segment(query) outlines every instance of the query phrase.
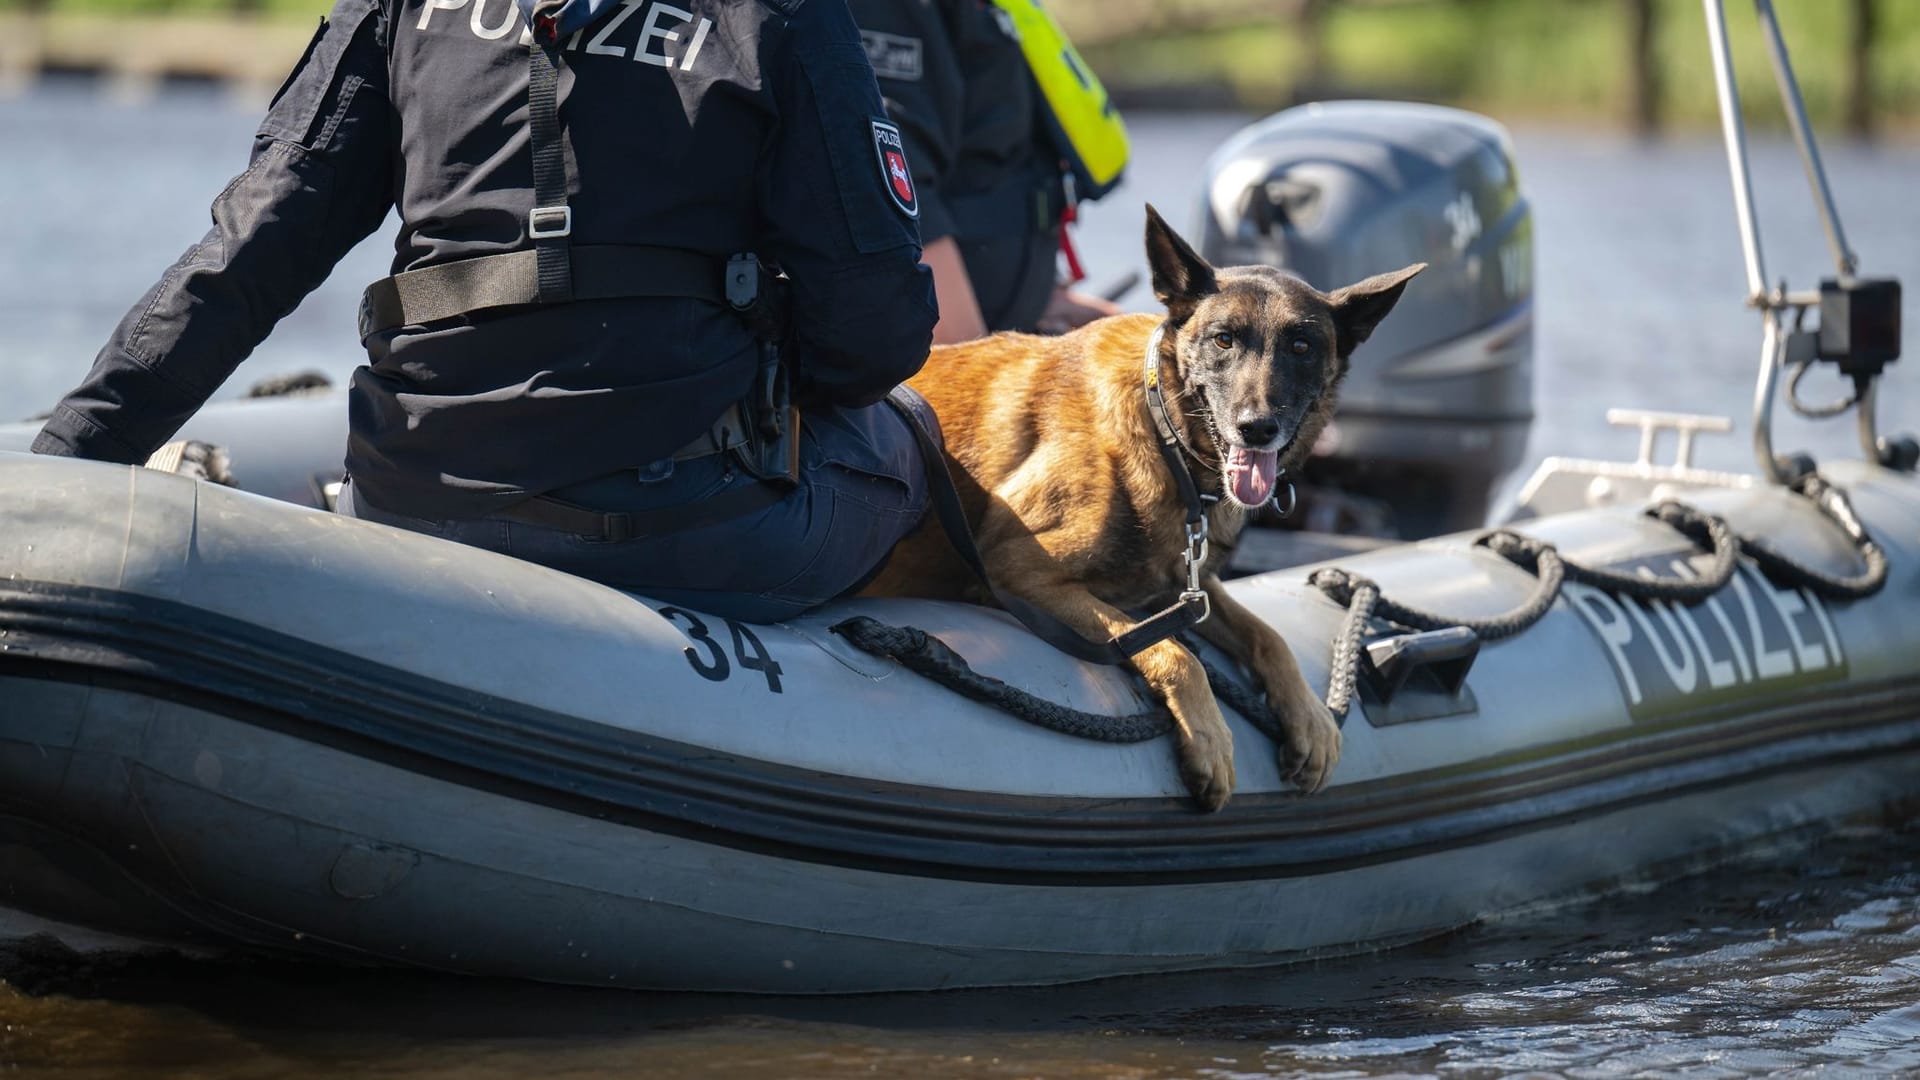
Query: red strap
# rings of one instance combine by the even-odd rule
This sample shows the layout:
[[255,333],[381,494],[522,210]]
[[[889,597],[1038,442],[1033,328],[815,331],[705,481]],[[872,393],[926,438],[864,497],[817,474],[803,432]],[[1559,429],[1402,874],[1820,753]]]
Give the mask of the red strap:
[[1060,249],[1066,261],[1069,279],[1067,285],[1076,284],[1086,279],[1086,275],[1070,236],[1070,228],[1077,220],[1077,205],[1069,204],[1062,212],[1059,233]]

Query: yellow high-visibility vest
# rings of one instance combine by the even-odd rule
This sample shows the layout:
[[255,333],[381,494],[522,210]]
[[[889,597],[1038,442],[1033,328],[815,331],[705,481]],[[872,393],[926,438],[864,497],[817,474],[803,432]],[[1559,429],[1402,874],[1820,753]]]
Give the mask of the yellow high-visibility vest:
[[1009,18],[1046,105],[1058,149],[1074,175],[1076,198],[1097,199],[1118,184],[1129,158],[1129,143],[1121,117],[1112,105],[1106,91],[1040,0],[991,0]]

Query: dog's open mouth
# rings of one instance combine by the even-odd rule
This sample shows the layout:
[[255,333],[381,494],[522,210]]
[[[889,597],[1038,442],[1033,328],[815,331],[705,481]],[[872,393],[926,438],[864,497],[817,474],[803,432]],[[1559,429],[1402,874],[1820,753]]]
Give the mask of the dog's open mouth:
[[1256,508],[1267,502],[1273,493],[1276,482],[1279,449],[1255,450],[1236,445],[1229,445],[1224,465],[1225,488],[1236,502],[1250,508]]

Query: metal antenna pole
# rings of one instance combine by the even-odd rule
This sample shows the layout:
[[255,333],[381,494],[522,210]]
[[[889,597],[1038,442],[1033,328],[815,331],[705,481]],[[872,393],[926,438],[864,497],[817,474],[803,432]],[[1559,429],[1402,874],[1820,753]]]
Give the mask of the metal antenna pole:
[[1754,0],[1756,9],[1792,132],[1801,155],[1809,183],[1821,211],[1823,227],[1841,279],[1847,282],[1854,277],[1858,261],[1847,243],[1837,209],[1807,116],[1803,98],[1789,60],[1786,46],[1771,0]]
[[1785,341],[1779,310],[1768,290],[1746,151],[1746,143],[1722,0],[1703,0],[1725,144],[1728,156],[1736,213],[1745,259],[1748,284],[1747,303],[1762,310],[1764,335],[1754,401],[1753,443],[1761,474],[1779,484],[1790,480],[1775,457],[1771,436],[1772,408]]
[[1752,195],[1752,189],[1737,87],[1734,78],[1731,50],[1724,20],[1723,0],[1703,0],[1724,136],[1730,167],[1737,220],[1745,256],[1749,291],[1748,303],[1761,305],[1767,293],[1766,277]]

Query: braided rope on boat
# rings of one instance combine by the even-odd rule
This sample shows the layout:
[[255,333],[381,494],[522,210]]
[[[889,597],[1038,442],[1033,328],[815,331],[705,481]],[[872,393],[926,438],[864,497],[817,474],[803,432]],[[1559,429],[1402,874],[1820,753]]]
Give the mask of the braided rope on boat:
[[885,657],[968,698],[996,707],[1026,721],[1071,736],[1113,743],[1133,743],[1153,739],[1173,729],[1172,717],[1161,710],[1123,716],[1093,714],[1044,699],[972,669],[966,660],[939,639],[913,626],[893,626],[862,615],[832,625],[831,631],[867,653]]
[[[1156,738],[1173,730],[1174,719],[1161,704],[1146,712],[1118,716],[1087,712],[1044,699],[972,669],[967,661],[938,638],[914,627],[890,625],[859,615],[832,626],[831,631],[863,651],[887,658],[964,696],[995,707],[1030,723],[1072,736],[1110,743],[1136,743]],[[1260,731],[1277,742],[1283,742],[1282,724],[1259,692],[1196,654],[1217,699],[1241,714]],[[1181,639],[1194,652],[1191,639]]]
[[1711,597],[1731,580],[1740,553],[1748,554],[1768,577],[1834,601],[1868,597],[1884,587],[1889,567],[1884,553],[1865,531],[1844,491],[1812,473],[1792,486],[1844,531],[1866,564],[1861,574],[1840,578],[1795,561],[1756,538],[1738,537],[1723,518],[1671,500],[1649,509],[1647,515],[1661,521],[1713,555],[1713,564],[1699,577],[1652,577],[1581,565],[1563,557],[1552,544],[1503,529],[1487,533],[1475,542],[1537,576],[1537,586],[1519,606],[1501,615],[1481,619],[1448,617],[1386,599],[1375,581],[1335,567],[1318,570],[1308,580],[1329,598],[1349,610],[1334,644],[1326,706],[1335,716],[1344,717],[1350,709],[1359,679],[1363,644],[1376,616],[1411,630],[1431,630],[1464,625],[1485,641],[1497,641],[1518,634],[1538,622],[1556,602],[1567,579],[1628,598],[1693,606]]
[[1825,516],[1844,532],[1862,558],[1865,567],[1860,574],[1851,576],[1832,576],[1811,567],[1798,564],[1757,538],[1742,538],[1743,550],[1765,571],[1777,579],[1806,588],[1825,599],[1850,601],[1869,597],[1880,591],[1886,582],[1889,566],[1884,550],[1873,540],[1854,510],[1846,492],[1815,473],[1809,473],[1794,484],[1794,490],[1815,502]]
[[[1581,565],[1565,557],[1550,543],[1506,529],[1489,531],[1474,542],[1538,579],[1530,595],[1512,610],[1492,617],[1461,618],[1428,611],[1389,599],[1374,580],[1336,567],[1317,570],[1307,580],[1348,612],[1334,643],[1326,705],[1338,717],[1346,716],[1354,699],[1367,638],[1376,618],[1413,630],[1467,627],[1486,642],[1517,636],[1545,616],[1570,580],[1630,598],[1691,606],[1708,600],[1732,579],[1739,554],[1746,553],[1770,578],[1832,600],[1853,600],[1872,595],[1884,586],[1889,569],[1885,554],[1866,532],[1844,491],[1813,473],[1793,485],[1846,534],[1866,564],[1857,576],[1833,576],[1793,560],[1758,539],[1738,536],[1723,518],[1676,501],[1663,502],[1645,512],[1680,533],[1713,557],[1707,571],[1695,577],[1657,577]],[[966,697],[996,707],[1027,722],[1072,736],[1111,743],[1137,743],[1168,733],[1175,725],[1164,707],[1124,716],[1090,713],[1049,701],[972,669],[965,659],[939,639],[913,626],[893,626],[861,615],[835,624],[830,630],[871,655],[885,657]],[[1217,698],[1283,747],[1283,726],[1260,692],[1208,662],[1185,635],[1181,640],[1199,660]]]

